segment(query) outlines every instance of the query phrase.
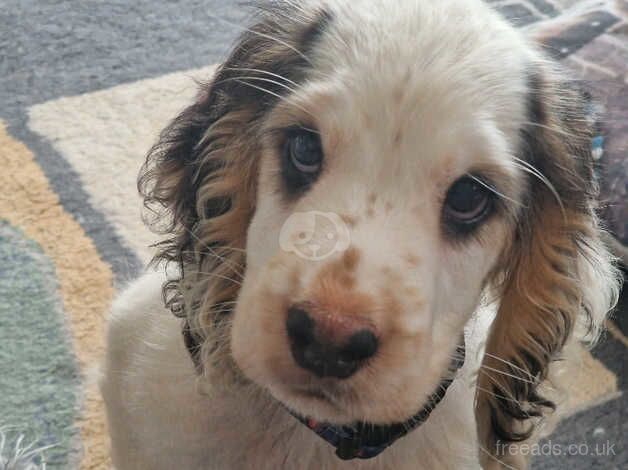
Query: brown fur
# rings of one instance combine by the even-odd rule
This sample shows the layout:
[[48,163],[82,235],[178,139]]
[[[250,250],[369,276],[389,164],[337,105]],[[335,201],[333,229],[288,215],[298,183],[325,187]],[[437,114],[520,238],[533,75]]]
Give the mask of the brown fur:
[[496,442],[520,442],[530,437],[535,430],[534,424],[546,411],[554,409],[554,403],[540,395],[539,387],[548,377],[549,365],[558,358],[581,316],[589,313],[589,300],[583,294],[587,281],[582,270],[596,260],[590,256],[601,256],[595,251],[600,244],[594,201],[596,190],[592,174],[590,149],[591,131],[586,124],[583,98],[564,83],[551,83],[536,76],[531,82],[532,88],[530,107],[532,122],[523,135],[527,163],[548,179],[544,182],[530,177],[526,207],[519,215],[514,236],[499,265],[505,268],[498,274],[501,303],[487,343],[482,368],[479,372],[476,405],[476,416],[484,465],[501,460],[506,464],[518,466],[523,464],[515,457],[496,455]]
[[350,314],[358,314],[367,312],[370,308],[368,304],[372,304],[372,299],[363,294],[352,293],[355,287],[355,283],[354,272],[359,261],[360,253],[355,249],[350,247],[339,260],[328,264],[321,269],[316,278],[310,296],[325,310],[329,312],[338,312]]
[[350,228],[355,228],[359,221],[357,218],[346,214],[344,214],[340,216],[341,220]]
[[246,261],[244,253],[247,229],[255,210],[256,181],[262,118],[279,99],[265,90],[279,96],[285,93],[285,87],[267,82],[267,73],[281,75],[297,83],[304,79],[308,64],[306,53],[328,19],[324,11],[312,15],[309,28],[303,25],[303,14],[282,8],[263,7],[260,22],[245,33],[230,57],[219,69],[213,81],[200,92],[197,102],[182,112],[162,133],[159,141],[149,153],[138,183],[155,229],[171,237],[158,245],[159,251],[154,261],[174,262],[179,265],[181,276],[164,286],[164,295],[167,305],[176,315],[187,319],[191,333],[202,346],[200,357],[203,364],[212,364],[217,371],[237,371],[230,355],[228,341],[229,315],[238,292]]
[[405,261],[412,267],[416,267],[418,266],[420,261],[419,257],[412,253],[408,253],[405,257]]

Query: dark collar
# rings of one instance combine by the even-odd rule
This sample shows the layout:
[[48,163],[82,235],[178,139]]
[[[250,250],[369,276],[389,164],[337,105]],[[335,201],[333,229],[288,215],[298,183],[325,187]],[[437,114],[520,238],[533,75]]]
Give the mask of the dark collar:
[[341,460],[368,459],[376,457],[396,441],[424,423],[438,404],[444,397],[448,388],[453,381],[455,373],[464,363],[465,351],[464,340],[462,340],[450,364],[446,378],[442,380],[421,410],[405,422],[386,425],[377,425],[361,422],[350,425],[339,426],[318,422],[310,418],[305,418],[291,411],[292,415],[336,449],[336,454]]
[[[341,460],[362,459],[369,459],[377,456],[399,439],[418,427],[427,420],[433,410],[444,397],[448,388],[453,381],[455,373],[463,365],[465,356],[464,338],[456,350],[449,367],[446,376],[437,387],[435,392],[430,396],[425,406],[417,413],[405,422],[386,425],[377,425],[361,422],[350,425],[334,425],[327,423],[318,422],[310,418],[305,418],[289,410],[293,416],[336,449],[336,454]],[[197,371],[202,373],[202,368],[199,356],[200,345],[197,339],[191,332],[188,322],[184,320],[182,331],[184,342]]]
[[202,373],[202,364],[200,358],[200,354],[201,346],[199,340],[196,336],[192,334],[190,325],[187,319],[183,318],[182,330],[182,334],[185,346],[190,356],[195,367],[197,373],[200,374]]

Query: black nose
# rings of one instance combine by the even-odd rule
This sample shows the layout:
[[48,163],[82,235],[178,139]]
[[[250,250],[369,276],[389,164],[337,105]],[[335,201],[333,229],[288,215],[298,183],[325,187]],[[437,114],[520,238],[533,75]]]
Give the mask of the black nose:
[[358,330],[345,329],[339,334],[317,324],[314,318],[305,309],[293,307],[289,309],[286,322],[286,327],[293,357],[299,366],[312,372],[320,377],[348,378],[358,370],[365,360],[371,357],[376,353],[378,346],[378,340],[372,331],[361,326]]

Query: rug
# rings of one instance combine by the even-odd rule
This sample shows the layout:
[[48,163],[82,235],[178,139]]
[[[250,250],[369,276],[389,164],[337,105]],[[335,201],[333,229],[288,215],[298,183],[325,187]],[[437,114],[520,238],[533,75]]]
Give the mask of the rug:
[[[135,182],[138,169],[161,128],[193,99],[196,81],[208,79],[243,25],[247,11],[229,0],[137,1],[0,0],[0,41],[0,299],[0,456],[0,470],[39,468],[44,460],[48,469],[105,469],[110,467],[103,406],[96,387],[99,360],[102,356],[104,320],[111,298],[143,269],[156,239],[142,224]],[[606,222],[615,234],[628,243],[628,1],[578,0],[487,1],[519,27],[524,28],[589,85],[604,118],[601,125],[600,171]],[[581,372],[571,379],[575,393],[570,405],[571,415],[532,453],[535,469],[627,468],[628,460],[627,338],[628,300],[624,299],[602,343],[591,352],[582,351]]]

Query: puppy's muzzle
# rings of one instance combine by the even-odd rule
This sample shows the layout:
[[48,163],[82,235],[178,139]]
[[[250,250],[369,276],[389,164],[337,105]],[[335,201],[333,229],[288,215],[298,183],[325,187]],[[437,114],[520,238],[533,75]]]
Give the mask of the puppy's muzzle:
[[335,315],[315,310],[309,311],[301,306],[293,306],[288,311],[286,322],[286,329],[291,348],[292,356],[298,365],[320,377],[330,377],[344,379],[352,375],[370,358],[374,356],[378,348],[378,340],[371,326],[362,318],[352,315]]

